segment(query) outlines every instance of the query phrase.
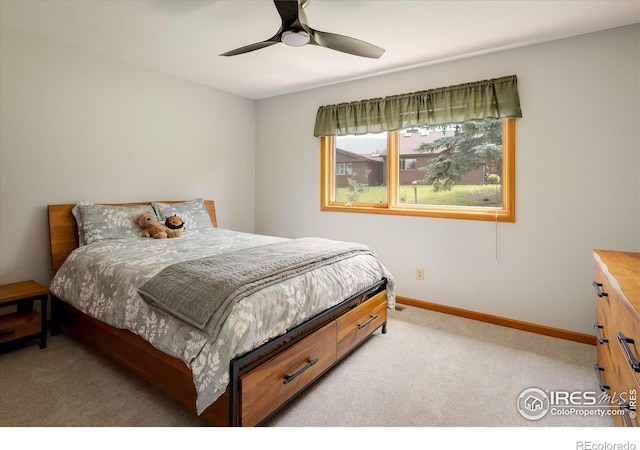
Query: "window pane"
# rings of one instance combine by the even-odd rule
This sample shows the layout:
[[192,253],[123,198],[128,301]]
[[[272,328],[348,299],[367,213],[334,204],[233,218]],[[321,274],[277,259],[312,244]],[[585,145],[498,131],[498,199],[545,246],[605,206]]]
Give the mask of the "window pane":
[[419,128],[400,130],[398,134],[399,182],[398,200],[400,204],[421,206],[436,205],[502,208],[503,121],[490,119],[430,128]]
[[388,174],[387,163],[387,133],[378,133],[374,134],[341,136],[336,137],[335,142],[334,200],[343,203],[364,203],[387,204],[387,178]]

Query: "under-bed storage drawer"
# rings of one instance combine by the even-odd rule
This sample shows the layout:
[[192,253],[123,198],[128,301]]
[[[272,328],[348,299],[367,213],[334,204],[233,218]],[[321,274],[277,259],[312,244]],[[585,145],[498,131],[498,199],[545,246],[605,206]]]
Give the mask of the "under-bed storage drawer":
[[242,426],[254,426],[301,390],[335,362],[336,358],[336,325],[335,321],[328,324],[308,337],[241,377],[240,382],[240,417]]
[[385,291],[378,294],[337,319],[337,358],[340,358],[373,332],[372,331],[385,323],[387,319],[387,293]]

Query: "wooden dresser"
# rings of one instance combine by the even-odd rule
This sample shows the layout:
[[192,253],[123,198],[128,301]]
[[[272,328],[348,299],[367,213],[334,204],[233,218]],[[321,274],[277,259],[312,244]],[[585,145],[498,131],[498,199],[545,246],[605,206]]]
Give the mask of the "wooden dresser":
[[623,252],[603,250],[593,250],[596,263],[596,272],[593,284],[596,291],[596,320],[594,324],[597,340],[597,361],[595,368],[601,391],[606,394],[612,409],[616,413],[612,416],[615,426],[640,426],[640,421],[637,415],[637,396],[640,390],[640,253]]

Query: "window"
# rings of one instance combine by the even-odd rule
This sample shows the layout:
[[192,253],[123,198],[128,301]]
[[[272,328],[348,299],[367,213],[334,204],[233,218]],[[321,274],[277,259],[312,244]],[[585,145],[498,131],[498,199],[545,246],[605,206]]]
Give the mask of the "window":
[[[332,162],[331,169],[335,166],[335,174],[332,178],[332,200],[342,205],[349,204],[387,204],[386,186],[387,174],[387,133],[382,133],[352,136],[338,136],[334,138],[335,144],[331,151]],[[343,161],[353,161],[348,164]],[[348,172],[344,167],[349,166]],[[369,187],[373,187],[370,191]]]
[[321,183],[321,208],[326,211],[374,213],[511,222],[515,221],[515,118],[479,120],[435,127],[418,127],[386,132],[355,135],[321,137],[322,166]]
[[350,163],[337,163],[336,168],[336,175],[352,175],[353,171],[352,170],[352,164]]
[[[516,75],[509,76],[384,97],[319,106],[313,134],[321,139],[322,164],[321,175],[321,210],[393,214],[515,222],[515,118],[522,117]],[[351,173],[341,165],[348,162],[352,164]]]
[[401,156],[403,155],[400,155],[399,166],[400,170],[415,170],[417,167],[417,159],[415,158],[406,158]]

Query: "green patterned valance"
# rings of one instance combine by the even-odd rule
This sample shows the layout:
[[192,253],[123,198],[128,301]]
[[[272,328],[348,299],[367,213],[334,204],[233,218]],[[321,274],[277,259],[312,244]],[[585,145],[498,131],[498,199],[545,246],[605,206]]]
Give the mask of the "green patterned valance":
[[314,132],[315,137],[326,136],[375,133],[413,127],[431,126],[494,118],[522,117],[518,92],[516,75],[411,93],[333,105],[322,106],[318,109]]

